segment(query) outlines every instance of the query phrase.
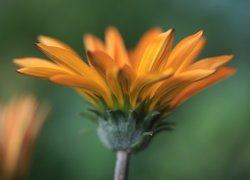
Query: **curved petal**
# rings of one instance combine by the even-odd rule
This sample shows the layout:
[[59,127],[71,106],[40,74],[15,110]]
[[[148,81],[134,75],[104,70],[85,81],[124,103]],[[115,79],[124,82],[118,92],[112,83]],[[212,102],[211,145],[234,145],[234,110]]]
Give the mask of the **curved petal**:
[[172,69],[168,69],[164,72],[163,72],[156,74],[150,74],[146,76],[142,76],[137,78],[133,83],[131,87],[130,94],[130,99],[132,107],[134,107],[136,106],[136,102],[142,91],[145,87],[148,87],[156,83],[166,79],[172,75],[173,71]]
[[84,63],[80,58],[70,51],[69,50],[56,47],[48,46],[41,43],[37,43],[37,47],[49,57],[54,61],[59,64],[65,67],[78,74],[85,75],[91,75],[91,71],[87,64]]
[[57,76],[52,76],[49,80],[60,85],[68,86],[78,88],[82,88],[91,91],[95,93],[99,96],[103,97],[103,98],[109,107],[112,107],[113,105],[112,97],[108,94],[106,92],[99,84],[94,81],[88,79],[77,75],[55,75]]
[[118,30],[114,27],[111,27],[107,28],[105,36],[106,46],[107,44],[107,50],[110,56],[116,61],[120,67],[122,67],[127,64],[128,65],[130,65],[130,63],[126,49],[122,38]]
[[178,43],[172,51],[167,61],[166,67],[172,67],[176,70],[185,59],[185,58],[189,56],[192,51],[199,41],[202,36],[203,32],[201,31],[200,31],[195,34],[190,36],[189,36]]
[[59,48],[66,49],[72,53],[77,56],[79,56],[70,46],[54,38],[53,38],[46,36],[40,35],[39,37],[38,35],[38,40],[39,42],[48,46],[58,47]]
[[28,57],[26,58],[20,58],[14,59],[14,63],[22,67],[44,67],[58,69],[56,68],[60,69],[57,65],[47,60],[39,58],[32,57]]
[[85,47],[87,51],[101,51],[105,52],[105,47],[103,42],[99,39],[93,35],[91,34],[86,34],[85,36],[84,34],[83,40]]
[[197,70],[188,71],[180,74],[169,79],[162,83],[160,87],[156,90],[155,95],[153,96],[151,104],[149,109],[153,110],[152,109],[157,105],[157,103],[166,101],[172,98],[174,96],[171,94],[174,94],[187,85],[195,81],[199,80],[208,76],[214,73],[216,71],[213,69],[195,69]]
[[91,91],[90,91],[83,89],[79,88],[75,88],[76,92],[78,93],[85,98],[86,98],[86,100],[96,107],[97,107],[99,106],[98,101],[98,97]]
[[[95,81],[104,89],[105,89],[106,94],[109,94],[109,88],[108,88],[106,83],[103,78],[99,75],[95,69],[92,69],[78,57],[66,49],[62,49],[57,47],[47,46],[43,44],[39,43],[37,45],[42,52],[43,52],[58,64],[64,67],[60,69],[66,68],[69,71],[71,71],[71,74],[80,75],[84,77],[88,77],[90,80]],[[46,77],[50,75],[55,71],[53,70],[54,71],[48,74],[43,74],[43,72],[40,72],[39,76],[43,77],[46,76]],[[32,71],[31,76],[33,73]]]
[[153,28],[151,29],[145,33],[139,41],[132,53],[131,55],[132,57],[131,63],[133,68],[136,69],[137,69],[143,54],[149,44],[163,31],[159,28]]
[[116,67],[116,65],[114,61],[109,55],[104,52],[100,51],[96,51],[90,52],[92,51],[87,51],[87,53],[88,59],[90,63],[101,75],[105,76],[107,71]]
[[[203,49],[206,41],[207,40],[203,37],[201,37],[198,41],[194,46],[194,47],[191,51],[189,55],[186,57],[185,58],[177,69],[175,73],[176,74],[180,73],[181,72],[193,62],[199,55]],[[201,66],[200,68],[202,68]],[[203,68],[205,68],[204,66]]]
[[[106,94],[109,94],[109,89],[103,78],[93,69],[92,69],[78,57],[74,55],[71,51],[69,51],[66,49],[62,49],[57,47],[47,46],[43,44],[39,43],[36,45],[48,56],[58,64],[64,67],[60,69],[66,68],[69,71],[71,71],[71,74],[80,75],[84,77],[86,77],[90,80],[95,81],[104,89],[105,89]],[[34,75],[39,75],[39,77],[47,77],[52,75],[58,71],[55,72],[55,69],[48,69],[47,71],[43,72],[39,71],[37,72],[33,72],[34,69],[29,70],[25,69],[26,70],[20,70],[27,74]],[[32,71],[32,72],[29,71],[33,70]],[[36,68],[35,71],[37,70]]]
[[19,71],[19,73],[35,77],[48,79],[49,78],[52,76],[59,74],[69,74],[65,71],[57,68],[38,67],[31,67],[29,68],[22,68],[17,70],[18,73]]
[[166,32],[159,35],[148,45],[140,61],[138,69],[138,75],[141,75],[150,72],[153,66],[154,65],[158,66],[159,65],[161,60],[163,59],[166,54],[168,54],[171,47],[173,38],[174,31],[175,30],[171,29]]
[[108,87],[109,87],[116,98],[120,107],[122,107],[124,103],[123,94],[123,92],[119,83],[118,76],[119,70],[116,68],[115,68],[108,70],[106,76]]
[[198,61],[192,64],[188,69],[205,68],[216,68],[220,67],[225,64],[229,62],[233,57],[233,55],[221,55],[223,56],[218,56],[206,58]]
[[236,70],[233,68],[225,67],[221,67],[223,68],[218,69],[214,74],[206,78],[199,81],[193,83],[188,86],[184,89],[171,101],[170,105],[171,107],[175,107],[177,106],[192,96],[204,89],[208,87],[229,76],[235,73]]
[[118,75],[118,80],[120,85],[123,92],[123,94],[128,94],[132,83],[135,78],[135,74],[131,67],[126,65],[124,67],[119,70]]

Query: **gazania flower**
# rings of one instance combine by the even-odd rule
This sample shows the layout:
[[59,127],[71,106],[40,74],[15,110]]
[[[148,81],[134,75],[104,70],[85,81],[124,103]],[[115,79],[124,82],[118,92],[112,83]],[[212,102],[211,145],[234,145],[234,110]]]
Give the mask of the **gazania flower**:
[[26,98],[12,99],[9,104],[5,105],[0,104],[0,179],[7,180],[20,180],[24,178],[29,168],[31,157],[32,150],[34,143],[34,141],[44,121],[47,114],[46,110],[40,108],[35,98],[31,97],[24,97]]
[[[49,57],[52,61],[31,57],[20,59],[16,59],[15,63],[22,67],[16,71],[23,74],[45,79],[60,85],[69,86],[73,88],[89,102],[93,105],[92,111],[98,116],[97,120],[98,124],[98,133],[103,143],[111,149],[124,152],[129,152],[143,149],[149,142],[152,136],[165,129],[168,129],[169,123],[165,123],[166,115],[173,109],[195,94],[222,79],[234,73],[235,69],[223,66],[232,59],[233,55],[225,55],[196,60],[204,46],[205,42],[202,30],[182,40],[173,48],[174,32],[173,28],[163,33],[159,28],[151,29],[143,35],[134,49],[130,51],[127,50],[120,34],[116,28],[110,26],[105,33],[105,42],[90,34],[84,35],[84,42],[86,50],[87,62],[81,59],[80,55],[67,45],[55,39],[48,37],[40,36],[36,45],[41,51]],[[121,153],[119,157],[125,155]]]

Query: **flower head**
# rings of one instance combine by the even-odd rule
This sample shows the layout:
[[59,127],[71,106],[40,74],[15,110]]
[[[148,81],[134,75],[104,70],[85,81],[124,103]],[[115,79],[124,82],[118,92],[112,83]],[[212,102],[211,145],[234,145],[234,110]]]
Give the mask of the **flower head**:
[[[159,28],[151,29],[142,36],[134,50],[128,51],[125,46],[122,37],[116,28],[110,26],[105,33],[105,43],[90,33],[84,36],[84,42],[86,49],[87,59],[87,63],[82,60],[78,54],[67,45],[50,37],[40,36],[38,40],[37,47],[50,58],[53,62],[38,58],[31,58],[16,59],[15,63],[21,66],[17,71],[27,75],[46,79],[57,84],[73,87],[95,107],[95,111],[103,121],[99,121],[99,127],[106,127],[100,129],[104,143],[108,146],[116,140],[120,149],[126,149],[128,145],[121,145],[119,140],[106,137],[114,131],[120,132],[116,136],[127,128],[135,129],[128,141],[129,147],[135,146],[143,144],[145,140],[138,140],[143,139],[148,132],[154,134],[160,126],[163,118],[168,112],[196,93],[235,72],[235,68],[225,67],[223,65],[232,59],[233,55],[225,55],[207,58],[196,61],[205,44],[205,40],[202,30],[196,33],[183,39],[173,48],[174,32],[173,28],[163,33]],[[127,126],[117,127],[112,127],[113,122],[118,120],[125,121]],[[131,126],[128,122],[136,122]]]
[[18,179],[22,179],[26,174],[28,170],[31,158],[32,148],[36,137],[44,121],[47,114],[47,110],[39,108],[37,101],[32,97],[24,97],[26,98],[12,99],[9,104],[5,105],[0,104],[0,175],[1,179],[11,180]]

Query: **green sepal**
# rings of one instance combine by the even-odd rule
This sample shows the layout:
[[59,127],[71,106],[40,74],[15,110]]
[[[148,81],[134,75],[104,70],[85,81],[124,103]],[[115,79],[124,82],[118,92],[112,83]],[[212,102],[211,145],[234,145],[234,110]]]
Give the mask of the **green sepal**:
[[[143,107],[139,107],[138,109],[134,110],[129,109],[123,110],[106,110],[102,115],[98,115],[98,127],[97,131],[102,143],[110,149],[117,151],[118,150],[122,150],[130,152],[135,152],[140,151],[146,148],[150,142],[153,136],[159,132],[160,128],[160,124],[163,120],[160,112],[156,111],[149,112],[145,112]],[[166,127],[161,124],[162,128]]]

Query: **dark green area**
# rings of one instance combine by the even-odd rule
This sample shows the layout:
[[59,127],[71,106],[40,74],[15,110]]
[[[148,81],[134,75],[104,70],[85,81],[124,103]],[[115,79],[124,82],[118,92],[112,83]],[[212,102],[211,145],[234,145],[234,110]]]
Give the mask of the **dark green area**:
[[108,180],[112,179],[115,155],[101,144],[96,135],[95,125],[86,118],[82,118],[79,114],[87,109],[85,102],[71,89],[54,85],[42,80],[25,77],[15,73],[16,66],[12,64],[12,59],[18,57],[36,56],[44,57],[33,45],[36,41],[36,37],[41,34],[55,37],[72,45],[78,52],[83,54],[82,35],[87,32],[92,32],[103,38],[103,31],[109,25],[116,25],[121,31],[128,47],[132,48],[143,32],[154,26],[159,26],[165,29],[174,27],[176,31],[176,41],[203,28],[208,39],[207,46],[201,57],[235,53],[235,59],[230,64],[238,69],[237,74],[197,95],[177,109],[170,115],[169,119],[177,124],[174,132],[163,133],[155,138],[147,150],[132,157],[130,169],[130,180],[166,180],[222,180],[250,179],[250,129],[250,99],[249,95],[250,87],[249,75],[250,57],[249,45],[250,39],[250,10],[250,2],[246,0],[191,0],[187,1],[175,0],[129,0],[125,1],[109,0],[0,0],[0,99],[5,101],[14,94],[25,94],[32,93],[43,99],[50,101],[52,108],[50,115],[39,137],[35,151],[33,164],[30,175],[30,180]]

